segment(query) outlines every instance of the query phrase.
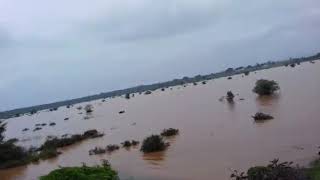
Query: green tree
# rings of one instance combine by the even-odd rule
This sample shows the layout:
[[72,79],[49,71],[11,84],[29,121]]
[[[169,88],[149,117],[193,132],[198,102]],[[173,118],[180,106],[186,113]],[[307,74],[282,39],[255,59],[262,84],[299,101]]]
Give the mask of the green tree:
[[254,92],[261,96],[264,95],[271,95],[276,91],[280,89],[280,88],[277,82],[273,80],[272,80],[261,79],[257,81],[253,90],[253,92]]

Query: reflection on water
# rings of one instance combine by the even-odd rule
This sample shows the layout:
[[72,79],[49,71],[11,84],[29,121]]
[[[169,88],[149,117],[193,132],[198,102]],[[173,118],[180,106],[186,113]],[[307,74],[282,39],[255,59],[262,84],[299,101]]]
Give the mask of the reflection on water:
[[[48,135],[59,136],[66,134],[82,133],[91,128],[105,133],[104,137],[81,142],[60,150],[64,153],[55,159],[42,161],[38,164],[31,164],[27,166],[0,171],[0,179],[23,179],[32,180],[51,171],[59,166],[79,166],[83,161],[88,165],[98,165],[101,159],[108,159],[112,165],[119,173],[121,179],[192,180],[201,180],[214,179],[225,180],[229,179],[230,173],[229,169],[238,169],[243,171],[253,165],[262,165],[275,158],[279,158],[283,161],[292,161],[305,165],[316,156],[320,126],[319,96],[320,88],[320,63],[303,63],[303,65],[292,68],[283,67],[260,71],[244,77],[240,75],[234,76],[230,81],[225,78],[208,81],[206,85],[199,84],[195,86],[175,87],[170,91],[154,90],[151,95],[137,94],[129,100],[120,97],[108,99],[104,102],[100,100],[90,102],[94,107],[90,120],[83,120],[87,115],[83,109],[78,111],[77,107],[84,106],[89,103],[80,104],[70,108],[61,107],[56,111],[41,112],[32,116],[23,116],[7,120],[8,126],[6,133],[7,138],[17,138],[21,140],[18,144],[26,147],[33,146],[40,146]],[[166,151],[149,154],[140,153],[139,147],[127,149],[121,148],[113,153],[96,156],[89,156],[88,151],[96,146],[104,147],[110,144],[119,144],[130,138],[141,142],[147,136],[160,133],[163,129],[171,127],[179,129],[180,134],[175,138],[165,139],[171,144]],[[278,96],[258,98],[252,91],[255,81],[262,78],[275,80],[279,82],[281,91]],[[251,116],[259,111],[272,115],[275,119],[260,123],[255,123]],[[219,100],[230,90],[237,93],[234,105],[223,100]],[[44,126],[42,130],[33,132],[36,123],[49,123],[55,122],[56,126]],[[29,128],[30,131],[22,132],[23,128]],[[122,114],[118,114],[122,110],[126,111]],[[305,85],[300,87],[301,81]],[[69,120],[64,120],[67,116]]]
[[166,155],[165,151],[160,151],[162,152],[146,153],[142,153],[143,160],[144,160],[148,163],[154,166],[161,166],[164,162],[162,161],[165,161]]
[[270,96],[257,96],[256,98],[256,102],[260,104],[258,105],[265,106],[276,106],[279,101],[279,100],[281,97],[281,92],[279,92]]

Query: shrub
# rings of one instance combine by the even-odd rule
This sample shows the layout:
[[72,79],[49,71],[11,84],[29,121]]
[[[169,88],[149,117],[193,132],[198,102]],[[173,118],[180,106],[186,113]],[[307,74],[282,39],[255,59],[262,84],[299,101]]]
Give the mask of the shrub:
[[126,148],[133,146],[135,146],[139,144],[139,141],[132,140],[132,141],[127,140],[125,141],[122,143],[121,143],[123,147],[128,147]]
[[89,150],[89,155],[103,154],[106,153],[106,149],[104,149],[100,147],[96,147],[93,149]]
[[125,141],[122,143],[120,143],[124,146],[122,147],[130,147],[131,146],[131,142],[127,140]]
[[276,91],[280,89],[280,88],[277,82],[273,80],[271,80],[261,79],[257,81],[255,86],[253,90],[253,92],[254,92],[261,96],[264,95],[271,95]]
[[257,121],[260,120],[268,120],[273,119],[273,116],[260,112],[258,112],[253,116],[251,117],[255,118],[253,119]]
[[244,74],[246,76],[248,76],[250,72],[249,71],[245,71]]
[[62,167],[59,169],[52,171],[47,175],[43,176],[40,177],[40,180],[116,180],[118,179],[117,172],[112,169],[109,164],[104,162],[101,166],[97,166],[89,167],[84,164],[83,165],[82,167]]
[[108,145],[106,148],[107,152],[112,152],[119,149],[119,146],[115,144],[111,145]]
[[53,147],[51,148],[47,148],[42,150],[39,154],[38,158],[43,159],[48,159],[56,157],[62,153],[58,151],[57,150],[57,149]]
[[151,91],[147,91],[143,94],[148,95],[153,93]]
[[230,91],[228,91],[227,94],[226,98],[229,102],[233,101],[234,97],[234,94]]
[[130,94],[128,92],[126,95],[125,93],[125,98],[128,99],[130,99]]
[[91,104],[87,104],[89,105],[86,105],[84,109],[85,109],[86,113],[90,113],[93,112],[93,106]]
[[152,135],[144,139],[140,150],[145,153],[154,152],[165,150],[167,146],[165,142],[164,141],[161,136],[157,135]]
[[161,136],[166,136],[167,137],[176,135],[180,132],[179,131],[178,129],[168,128],[170,129],[164,129],[161,134]]
[[29,153],[23,148],[14,144],[17,141],[10,139],[12,140],[4,141],[4,137],[3,133],[5,132],[6,128],[6,123],[3,123],[1,120],[0,122],[0,169],[8,168],[26,164],[28,161],[29,157]]
[[298,167],[294,167],[292,166],[293,162],[285,162],[279,163],[279,159],[274,159],[276,160],[271,161],[269,165],[265,166],[260,166],[252,167],[247,171],[247,175],[244,174],[246,173],[238,173],[236,170],[231,176],[231,178],[238,180],[309,180],[309,177],[306,175],[305,170],[301,169]]

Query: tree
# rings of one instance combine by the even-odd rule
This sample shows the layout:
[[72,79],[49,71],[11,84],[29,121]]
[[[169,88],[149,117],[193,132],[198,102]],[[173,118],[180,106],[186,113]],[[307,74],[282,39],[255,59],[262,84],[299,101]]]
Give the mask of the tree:
[[228,91],[227,94],[226,99],[230,102],[232,102],[234,98],[234,93],[233,95],[232,91]]
[[85,106],[85,109],[86,113],[90,113],[93,112],[93,106],[90,104],[89,104]]
[[280,89],[280,88],[277,82],[273,80],[272,80],[261,79],[257,81],[253,90],[253,92],[254,92],[261,96],[264,95],[271,95],[276,91]]
[[161,136],[157,135],[152,135],[144,139],[144,140],[141,147],[141,151],[145,153],[160,151],[164,150],[165,149],[167,145],[166,144],[162,138]]
[[6,123],[3,123],[1,120],[0,123],[0,143],[2,143],[4,138],[3,132],[4,133],[6,129]]

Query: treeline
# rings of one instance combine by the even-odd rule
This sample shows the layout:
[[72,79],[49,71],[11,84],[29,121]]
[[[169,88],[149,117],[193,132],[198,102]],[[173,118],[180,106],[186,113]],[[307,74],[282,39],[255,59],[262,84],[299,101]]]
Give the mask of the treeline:
[[58,107],[65,106],[69,107],[71,105],[84,102],[100,99],[110,98],[127,94],[136,93],[141,93],[147,91],[151,91],[162,88],[166,88],[171,86],[182,85],[187,83],[191,83],[213,79],[222,77],[231,76],[237,74],[242,74],[242,73],[246,74],[250,72],[259,70],[282,66],[286,66],[292,64],[299,63],[307,61],[312,61],[320,59],[320,53],[316,53],[318,54],[309,57],[293,58],[286,60],[274,62],[275,61],[270,61],[263,63],[254,65],[250,65],[245,67],[229,68],[223,71],[206,75],[199,75],[192,77],[184,77],[181,79],[175,79],[170,81],[152,84],[150,85],[142,85],[130,88],[103,93],[98,94],[84,97],[52,103],[22,108],[6,111],[0,113],[0,119],[6,119],[19,116],[23,114],[33,114],[40,110],[51,109],[57,109]]

